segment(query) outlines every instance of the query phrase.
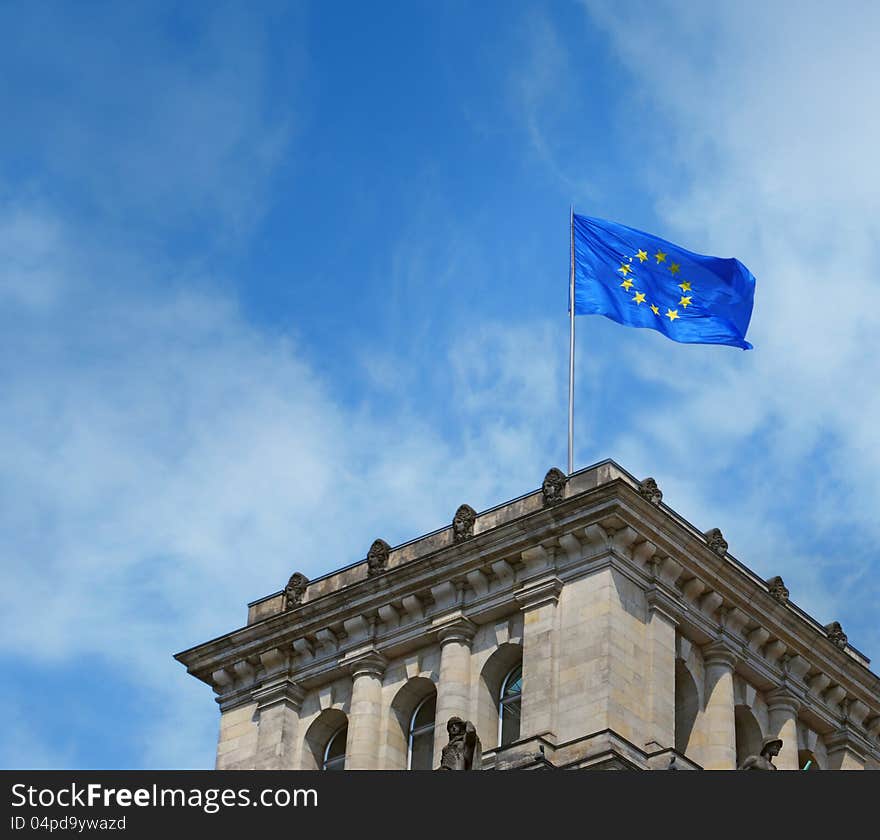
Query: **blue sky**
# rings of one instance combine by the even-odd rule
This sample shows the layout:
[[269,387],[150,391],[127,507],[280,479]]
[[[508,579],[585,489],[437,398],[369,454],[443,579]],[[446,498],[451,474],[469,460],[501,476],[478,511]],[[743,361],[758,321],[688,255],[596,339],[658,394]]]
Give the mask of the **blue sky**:
[[568,207],[649,231],[697,252],[740,258],[758,279],[750,351],[680,344],[594,316],[577,319],[576,468],[610,456],[636,475],[656,477],[668,503],[701,528],[721,527],[735,556],[762,575],[782,574],[796,603],[824,623],[839,619],[853,644],[878,662],[880,442],[880,312],[875,267],[880,229],[880,113],[874,106],[880,63],[872,37],[880,25],[877,4],[640,2],[390,3],[380,4],[4,4],[0,9],[0,563],[1,767],[212,767],[217,721],[211,690],[186,675],[171,654],[243,624],[247,602],[280,588],[294,569],[313,577],[360,559],[376,536],[398,543],[447,523],[462,501],[482,509],[536,488],[548,468],[566,460]]

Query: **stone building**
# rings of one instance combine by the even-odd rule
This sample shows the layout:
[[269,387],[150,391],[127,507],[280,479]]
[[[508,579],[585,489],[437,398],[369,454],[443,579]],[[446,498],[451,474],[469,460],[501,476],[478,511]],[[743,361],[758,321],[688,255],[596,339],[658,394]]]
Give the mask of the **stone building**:
[[221,711],[217,769],[425,769],[437,767],[451,716],[472,721],[482,745],[482,769],[732,769],[761,750],[763,738],[778,736],[784,742],[774,764],[785,769],[877,769],[880,764],[880,681],[836,622],[823,626],[793,603],[781,578],[764,581],[730,555],[720,530],[699,531],[665,504],[654,480],[639,481],[609,460],[568,476],[551,469],[541,489],[481,513],[462,504],[450,526],[394,548],[377,538],[365,560],[312,581],[294,573],[285,589],[249,605],[247,626],[176,655],[192,675],[213,687]]

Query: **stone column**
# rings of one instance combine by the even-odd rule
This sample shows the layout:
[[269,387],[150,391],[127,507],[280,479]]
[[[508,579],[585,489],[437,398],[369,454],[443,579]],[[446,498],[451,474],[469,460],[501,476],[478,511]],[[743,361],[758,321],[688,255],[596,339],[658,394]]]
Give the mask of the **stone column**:
[[733,674],[736,657],[724,643],[716,642],[703,649],[705,670],[705,725],[706,743],[703,754],[703,767],[708,770],[736,770],[736,738],[735,727]]
[[782,739],[783,745],[774,763],[779,770],[799,770],[797,730],[797,716],[800,705],[799,700],[792,694],[784,688],[779,688],[770,692],[767,697],[770,730],[768,734]]
[[549,735],[555,739],[555,720],[557,700],[558,637],[557,606],[563,583],[557,577],[534,584],[516,594],[524,616],[523,643],[523,681],[520,738]]
[[379,750],[381,727],[382,678],[386,667],[386,659],[377,652],[369,652],[352,661],[350,666],[353,682],[346,750],[345,770],[360,770],[379,769]]
[[262,684],[252,695],[257,702],[258,713],[257,748],[254,769],[267,770],[294,770],[294,752],[296,747],[299,724],[299,714],[304,696],[304,691],[286,675]]
[[439,766],[443,746],[448,743],[447,720],[454,715],[467,720],[470,707],[471,686],[470,671],[471,645],[477,626],[466,618],[458,618],[440,629],[438,633],[441,648],[435,724],[434,759],[435,766]]

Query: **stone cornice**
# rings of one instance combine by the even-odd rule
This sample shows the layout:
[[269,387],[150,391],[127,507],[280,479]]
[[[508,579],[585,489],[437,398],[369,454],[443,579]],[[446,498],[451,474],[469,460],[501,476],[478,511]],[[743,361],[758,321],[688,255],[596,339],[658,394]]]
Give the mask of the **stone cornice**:
[[678,625],[686,608],[681,599],[660,584],[653,584],[646,591],[646,600],[650,614],[658,614],[674,625]]
[[824,736],[826,749],[829,754],[842,749],[847,749],[853,752],[863,761],[869,755],[876,755],[877,751],[862,734],[848,726],[844,726],[839,729]]
[[[848,653],[833,646],[823,629],[790,603],[784,605],[772,597],[766,584],[728,554],[723,556],[710,549],[703,534],[662,503],[654,504],[639,495],[636,482],[620,474],[548,507],[536,508],[454,545],[450,543],[372,578],[366,578],[177,655],[195,676],[218,687],[225,697],[238,689],[214,680],[248,660],[255,662],[270,648],[286,654],[297,648],[292,667],[297,679],[334,673],[340,657],[368,640],[386,655],[415,643],[436,640],[438,621],[456,611],[481,624],[518,609],[526,595],[521,582],[541,575],[546,566],[562,584],[611,566],[649,593],[649,607],[660,609],[678,621],[681,631],[703,646],[723,633],[744,667],[763,677],[765,688],[791,678],[782,669],[778,655],[767,658],[769,646],[805,662],[812,673],[828,674],[829,684],[844,686],[846,696],[868,707],[868,720],[880,715],[880,679]],[[685,590],[704,595],[688,601],[676,586],[676,579],[689,583]],[[750,650],[749,638],[763,638],[770,642]],[[555,547],[535,554],[535,545]]]
[[248,685],[235,688],[226,692],[219,694],[215,699],[222,713],[230,709],[253,702],[252,691],[253,693],[253,685]]
[[612,568],[630,580],[642,589],[647,589],[650,585],[650,576],[642,569],[635,567],[629,560],[623,559],[620,555],[610,549],[601,549],[587,559],[582,559],[575,563],[560,564],[557,570],[557,577],[565,584],[594,574],[607,568]]
[[288,677],[283,677],[269,682],[265,682],[257,689],[252,692],[253,699],[258,703],[258,707],[261,711],[282,703],[299,712],[305,695],[305,691]]
[[556,605],[563,587],[563,581],[554,576],[551,578],[531,583],[530,585],[519,590],[514,595],[516,602],[520,605],[522,610],[527,612],[548,604]]
[[420,591],[466,575],[468,571],[512,559],[519,563],[519,554],[533,547],[536,541],[553,539],[560,529],[583,528],[590,520],[616,510],[618,506],[617,493],[622,482],[618,479],[590,491],[594,504],[586,508],[583,499],[569,499],[551,508],[538,511],[525,517],[533,522],[515,521],[475,536],[467,541],[440,549],[432,554],[391,570],[380,576],[365,580],[284,613],[275,615],[178,654],[174,657],[187,666],[189,671],[200,677],[210,665],[257,651],[266,645],[283,646],[287,640],[335,622],[341,622],[346,615],[358,615],[383,603],[399,599],[413,590]]

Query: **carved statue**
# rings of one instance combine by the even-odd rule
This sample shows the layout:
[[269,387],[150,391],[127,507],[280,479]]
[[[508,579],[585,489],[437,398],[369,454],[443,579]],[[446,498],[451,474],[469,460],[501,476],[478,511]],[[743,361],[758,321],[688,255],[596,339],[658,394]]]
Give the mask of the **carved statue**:
[[772,762],[772,757],[776,756],[780,751],[783,744],[783,741],[777,737],[768,737],[763,739],[763,744],[760,755],[752,755],[747,757],[742,763],[739,770],[775,770],[777,769]]
[[556,504],[562,501],[565,485],[567,481],[567,477],[560,469],[553,467],[546,474],[542,484],[543,504],[546,506]]
[[453,715],[447,722],[447,731],[449,735],[449,743],[443,747],[439,770],[479,770],[481,766],[481,744],[473,724]]
[[708,547],[721,557],[724,557],[728,549],[728,544],[724,538],[720,529],[714,528],[706,532],[704,535],[707,541]]
[[771,596],[781,604],[787,604],[789,596],[789,591],[785,585],[781,576],[775,576],[766,581]]
[[829,641],[843,651],[846,647],[848,642],[848,638],[844,632],[839,622],[835,621],[825,626]]
[[387,565],[390,551],[390,547],[388,543],[381,539],[376,539],[371,546],[367,555],[368,569],[368,575],[371,576],[378,574],[384,571]]
[[290,578],[284,590],[284,610],[286,611],[294,608],[300,605],[309,582],[307,577],[299,572],[295,572]]
[[475,510],[467,504],[462,504],[456,511],[452,524],[454,542],[460,542],[473,536],[474,532],[474,527],[477,515]]
[[656,482],[653,477],[647,477],[640,482],[638,491],[641,496],[653,504],[657,505],[662,501],[663,495]]

